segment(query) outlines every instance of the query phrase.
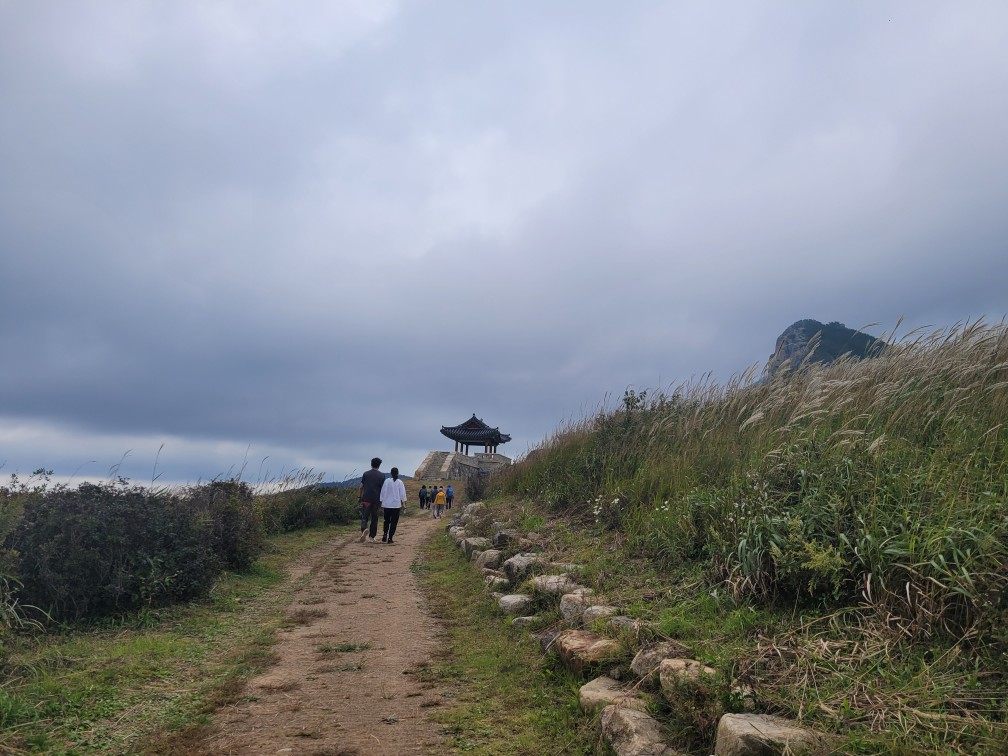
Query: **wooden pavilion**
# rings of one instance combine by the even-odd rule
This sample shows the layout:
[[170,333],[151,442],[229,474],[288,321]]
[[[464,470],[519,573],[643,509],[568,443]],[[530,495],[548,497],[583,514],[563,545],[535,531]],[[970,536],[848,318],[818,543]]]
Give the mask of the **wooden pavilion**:
[[455,452],[461,452],[468,455],[469,445],[483,445],[485,453],[497,453],[497,446],[511,440],[511,436],[500,432],[499,428],[491,428],[473,414],[470,419],[459,425],[449,427],[442,426],[440,432],[455,442]]

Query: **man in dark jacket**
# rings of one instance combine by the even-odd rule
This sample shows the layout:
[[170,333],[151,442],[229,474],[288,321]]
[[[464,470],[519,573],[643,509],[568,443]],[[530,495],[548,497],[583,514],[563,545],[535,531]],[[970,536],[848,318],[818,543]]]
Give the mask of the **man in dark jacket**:
[[360,515],[360,524],[361,530],[359,541],[363,542],[368,538],[374,543],[378,525],[378,512],[380,508],[380,493],[386,476],[378,470],[383,460],[375,456],[371,461],[371,469],[362,474],[359,496],[361,510]]

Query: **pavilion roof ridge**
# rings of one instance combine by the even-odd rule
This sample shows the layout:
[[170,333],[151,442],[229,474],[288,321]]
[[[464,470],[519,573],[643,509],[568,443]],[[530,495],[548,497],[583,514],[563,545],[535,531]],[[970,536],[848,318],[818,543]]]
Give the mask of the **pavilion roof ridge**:
[[469,419],[455,426],[442,426],[440,432],[453,440],[468,444],[482,444],[495,446],[511,440],[510,435],[502,433],[498,427],[491,427],[474,413]]

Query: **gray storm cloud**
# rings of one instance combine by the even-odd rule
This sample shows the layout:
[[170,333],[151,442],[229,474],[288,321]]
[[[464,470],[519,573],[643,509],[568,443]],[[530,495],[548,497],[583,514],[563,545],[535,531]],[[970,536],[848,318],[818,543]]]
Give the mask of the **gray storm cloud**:
[[132,478],[192,481],[231,473],[313,467],[336,479],[360,471],[373,453],[410,472],[429,449],[444,447],[438,428],[478,414],[516,439],[502,451],[517,454],[631,386],[663,388],[708,372],[721,381],[766,359],[783,327],[805,316],[886,330],[1006,315],[1008,162],[1002,131],[1008,119],[1008,9],[1001,3],[898,2],[842,7],[832,3],[580,3],[576,6],[499,3],[40,3],[0,3],[0,348],[0,473],[53,468],[59,476],[102,477],[113,467]]

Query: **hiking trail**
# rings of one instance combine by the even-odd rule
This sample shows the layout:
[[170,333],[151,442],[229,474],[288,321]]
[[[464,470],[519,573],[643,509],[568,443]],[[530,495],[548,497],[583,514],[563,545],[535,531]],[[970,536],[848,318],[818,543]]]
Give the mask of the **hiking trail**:
[[410,502],[411,515],[401,518],[393,545],[381,544],[381,522],[377,543],[359,542],[356,535],[338,536],[293,562],[289,574],[299,587],[286,613],[297,625],[277,631],[276,663],[249,681],[240,700],[217,711],[203,749],[212,754],[281,754],[330,756],[450,753],[447,741],[427,714],[444,700],[439,689],[422,674],[429,667],[442,631],[427,609],[412,567],[421,542],[446,523]]

